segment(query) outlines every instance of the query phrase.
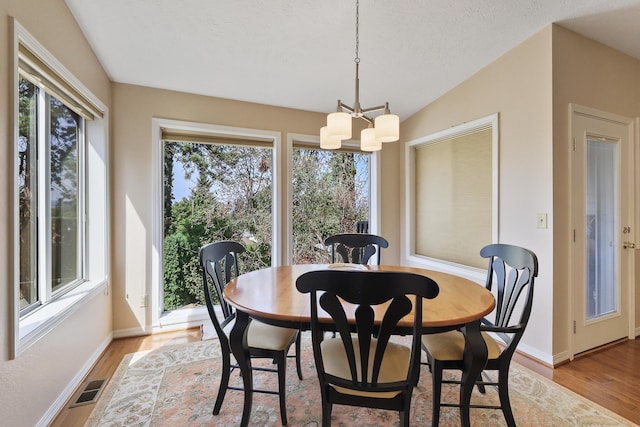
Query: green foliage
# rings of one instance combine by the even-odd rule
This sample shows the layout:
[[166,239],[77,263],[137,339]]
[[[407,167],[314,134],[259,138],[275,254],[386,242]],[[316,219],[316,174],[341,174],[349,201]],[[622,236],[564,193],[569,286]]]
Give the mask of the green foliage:
[[368,179],[359,177],[356,163],[361,162],[361,168],[366,169],[368,156],[360,154],[324,151],[311,149],[296,149],[293,153],[293,228],[294,246],[293,263],[329,263],[329,256],[323,243],[326,237],[333,234],[347,232],[355,232],[356,222],[362,219],[368,219]]
[[[165,142],[165,174],[164,189],[165,199],[164,296],[165,311],[192,305],[204,305],[198,255],[199,248],[205,244],[220,240],[233,240],[243,242],[247,251],[240,255],[240,273],[271,266],[272,216],[272,182],[271,149],[226,145],[201,144],[178,142]],[[293,197],[294,263],[329,262],[323,243],[325,237],[331,234],[355,231],[355,221],[368,218],[368,194],[357,171],[358,167],[366,169],[367,155],[296,149],[293,155]],[[190,194],[179,201],[174,201],[175,168],[179,165],[185,172],[185,177],[192,182]]]

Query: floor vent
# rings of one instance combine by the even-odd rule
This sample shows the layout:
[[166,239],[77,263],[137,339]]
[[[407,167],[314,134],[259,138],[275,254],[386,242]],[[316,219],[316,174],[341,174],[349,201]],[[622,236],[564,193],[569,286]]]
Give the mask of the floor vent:
[[99,397],[103,389],[107,382],[107,379],[100,379],[91,381],[86,385],[84,389],[78,396],[74,403],[70,404],[70,408],[95,403]]

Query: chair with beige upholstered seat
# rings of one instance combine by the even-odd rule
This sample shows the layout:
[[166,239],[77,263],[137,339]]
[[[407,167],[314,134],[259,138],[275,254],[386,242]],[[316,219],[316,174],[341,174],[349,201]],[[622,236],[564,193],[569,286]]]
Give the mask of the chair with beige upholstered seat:
[[330,247],[331,259],[331,263],[341,262],[359,264],[368,264],[373,257],[378,265],[381,263],[381,249],[389,246],[388,241],[381,236],[372,234],[358,233],[342,233],[330,236],[325,239],[324,245]]
[[[238,366],[231,364],[231,350],[227,333],[235,318],[235,311],[223,298],[224,287],[231,279],[239,274],[238,259],[237,255],[245,251],[244,245],[234,241],[220,241],[205,245],[200,250],[200,261],[206,305],[211,319],[218,336],[222,353],[223,369],[218,394],[213,411],[214,415],[219,414],[227,389],[242,390],[228,385],[231,372]],[[279,327],[252,320],[249,324],[247,332],[247,342],[251,358],[264,358],[273,359],[278,369],[264,368],[256,368],[257,370],[274,372],[278,373],[278,391],[266,390],[252,390],[258,392],[279,395],[281,419],[283,425],[287,425],[285,388],[286,363],[287,355],[290,347],[295,342],[296,352],[295,357],[298,376],[302,380],[300,360],[300,335],[298,330]],[[213,291],[220,305],[221,315],[216,311]]]
[[[329,427],[333,404],[367,407],[399,411],[401,426],[409,426],[410,404],[413,390],[419,379],[421,349],[419,332],[422,326],[422,298],[434,298],[439,292],[438,284],[426,277],[408,272],[335,270],[318,270],[305,273],[297,279],[296,285],[299,292],[310,293],[311,309],[311,329],[314,357],[321,390],[322,408],[322,426]],[[391,335],[398,332],[398,322],[413,310],[415,314],[411,325],[406,332],[413,333],[411,347],[388,341]],[[324,338],[324,329],[335,328],[337,337],[329,339]],[[384,314],[381,322],[377,322],[373,312],[377,306]],[[318,318],[319,306],[332,318]],[[355,313],[355,321],[349,322],[347,313]]]
[[[480,329],[488,350],[488,360],[483,373],[476,383],[481,392],[485,394],[485,385],[497,386],[501,406],[475,404],[469,406],[492,409],[501,409],[508,426],[516,426],[510,403],[508,384],[508,378],[511,359],[524,332],[531,312],[533,298],[534,280],[538,273],[537,257],[533,252],[517,246],[502,244],[491,244],[483,248],[480,253],[481,257],[490,258],[485,287],[496,292],[496,308],[491,316],[492,320],[483,318]],[[441,403],[441,384],[461,384],[458,380],[443,380],[443,370],[448,369],[462,370],[465,339],[461,331],[450,331],[442,333],[422,336],[423,347],[426,353],[433,379],[433,407],[432,426],[438,426],[441,405],[459,407],[459,403]],[[485,371],[497,371],[498,381],[492,381]],[[491,334],[497,335],[504,344],[500,346]]]

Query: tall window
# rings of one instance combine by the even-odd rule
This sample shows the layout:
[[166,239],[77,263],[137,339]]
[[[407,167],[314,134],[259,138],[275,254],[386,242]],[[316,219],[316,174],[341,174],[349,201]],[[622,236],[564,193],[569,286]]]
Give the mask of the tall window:
[[294,147],[292,157],[292,194],[293,254],[292,259],[294,264],[309,263],[330,263],[330,256],[323,242],[326,237],[339,233],[353,233],[364,230],[369,220],[370,192],[370,154],[345,151],[327,151],[300,145]]
[[13,333],[12,357],[16,357],[70,315],[76,306],[108,286],[109,258],[109,216],[107,186],[108,178],[108,109],[16,20],[12,18],[12,102],[14,114],[12,148],[13,168],[11,177],[14,190],[12,209],[13,226],[12,243],[14,256],[12,313]]
[[35,84],[21,74],[19,79],[18,186],[19,216],[19,274],[20,310],[21,316],[47,302],[83,280],[84,251],[83,246],[84,227],[82,222],[83,202],[81,187],[83,160],[83,118],[44,88]]
[[[242,242],[247,249],[240,264],[241,273],[271,266],[273,171],[273,149],[256,141],[208,136],[193,137],[173,136],[166,132],[163,138],[164,198],[164,251],[163,256],[164,294],[163,303],[164,311],[203,305],[204,299],[198,253],[202,245],[219,240],[233,240]],[[190,142],[194,139],[207,139],[207,142]]]

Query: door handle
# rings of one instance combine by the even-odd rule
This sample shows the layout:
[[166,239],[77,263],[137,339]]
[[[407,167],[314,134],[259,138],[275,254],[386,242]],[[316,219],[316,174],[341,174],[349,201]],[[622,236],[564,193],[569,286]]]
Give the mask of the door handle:
[[635,247],[635,243],[627,241],[623,242],[623,248],[626,249],[634,249]]

